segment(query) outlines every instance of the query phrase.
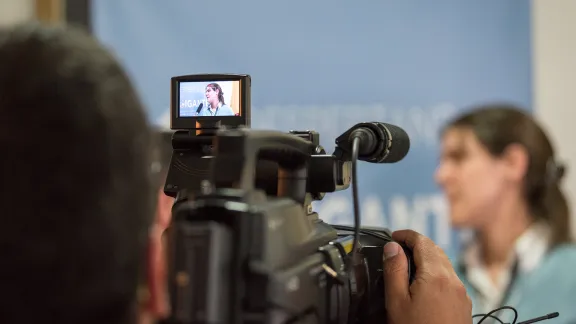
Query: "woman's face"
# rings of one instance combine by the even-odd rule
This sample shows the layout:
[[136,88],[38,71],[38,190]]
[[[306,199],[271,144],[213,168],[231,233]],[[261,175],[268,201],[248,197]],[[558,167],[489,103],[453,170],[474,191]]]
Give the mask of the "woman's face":
[[450,216],[453,226],[460,227],[477,228],[490,221],[491,208],[498,205],[505,188],[506,168],[501,160],[492,156],[482,145],[471,130],[462,128],[454,128],[447,131],[442,139],[440,163],[435,175],[436,180],[443,190],[449,203]]
[[208,102],[217,102],[219,101],[218,96],[218,91],[213,89],[212,87],[207,87],[205,93],[206,97]]

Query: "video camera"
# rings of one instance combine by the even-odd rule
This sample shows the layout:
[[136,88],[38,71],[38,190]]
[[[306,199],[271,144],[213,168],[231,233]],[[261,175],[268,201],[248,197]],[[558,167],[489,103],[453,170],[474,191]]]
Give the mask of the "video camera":
[[[173,217],[169,232],[169,287],[172,313],[166,323],[386,323],[382,267],[383,246],[392,240],[389,230],[378,228],[360,228],[356,182],[356,163],[358,159],[376,163],[398,162],[408,153],[409,137],[398,127],[381,123],[360,123],[336,138],[337,146],[333,154],[327,154],[319,143],[319,134],[313,131],[293,131],[286,133],[250,129],[250,75],[205,74],[174,77],[171,81],[171,129],[176,130],[172,139],[173,153],[164,190],[166,194],[176,198],[172,211]],[[355,226],[328,225],[312,210],[312,202],[323,198],[326,193],[347,189],[351,183],[353,188]],[[409,278],[413,280],[414,268],[410,251],[404,248],[409,260]]]

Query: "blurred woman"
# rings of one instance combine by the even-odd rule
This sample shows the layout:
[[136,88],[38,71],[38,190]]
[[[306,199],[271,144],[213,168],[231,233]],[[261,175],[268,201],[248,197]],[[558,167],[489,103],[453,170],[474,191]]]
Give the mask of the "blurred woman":
[[[472,229],[475,234],[471,243],[466,246],[456,268],[473,301],[474,313],[486,313],[503,305],[514,306],[518,311],[520,321],[558,311],[560,316],[554,323],[576,323],[576,271],[572,269],[576,264],[576,249],[571,243],[568,203],[559,185],[565,170],[558,162],[553,148],[546,134],[530,115],[513,106],[505,105],[486,105],[473,110],[451,121],[442,133],[442,153],[436,179],[444,191],[449,203],[451,221],[454,227]],[[494,314],[505,322],[512,322],[512,312],[508,310]]]

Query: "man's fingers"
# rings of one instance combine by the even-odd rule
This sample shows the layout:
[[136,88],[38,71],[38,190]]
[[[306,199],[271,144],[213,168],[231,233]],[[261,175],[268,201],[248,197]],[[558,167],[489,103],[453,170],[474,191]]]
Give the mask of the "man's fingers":
[[409,249],[414,250],[417,246],[422,244],[424,240],[428,240],[426,237],[412,230],[400,230],[392,233],[392,238],[396,241],[405,243]]
[[437,250],[437,247],[432,240],[412,230],[401,230],[393,233],[392,236],[395,241],[405,244],[412,252],[416,269],[416,274],[418,277],[418,269],[424,272],[429,272],[436,273],[439,267],[445,267],[448,261],[443,252]]
[[409,288],[408,265],[407,259],[402,248],[398,243],[391,242],[384,245],[384,253],[383,257],[384,261],[384,282],[386,303],[395,302],[400,302],[409,299]]

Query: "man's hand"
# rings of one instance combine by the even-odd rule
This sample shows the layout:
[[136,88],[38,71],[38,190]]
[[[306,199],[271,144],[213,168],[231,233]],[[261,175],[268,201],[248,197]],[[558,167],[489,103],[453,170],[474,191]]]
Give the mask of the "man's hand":
[[449,260],[443,251],[429,239],[411,230],[401,230],[393,233],[393,239],[397,242],[404,243],[413,253],[416,271],[413,283],[409,284],[407,259],[402,248],[396,243],[388,243],[384,248],[384,273],[386,306],[389,323],[398,324],[414,324],[418,323],[439,324],[467,324],[472,323],[472,304],[464,286],[457,276]]

